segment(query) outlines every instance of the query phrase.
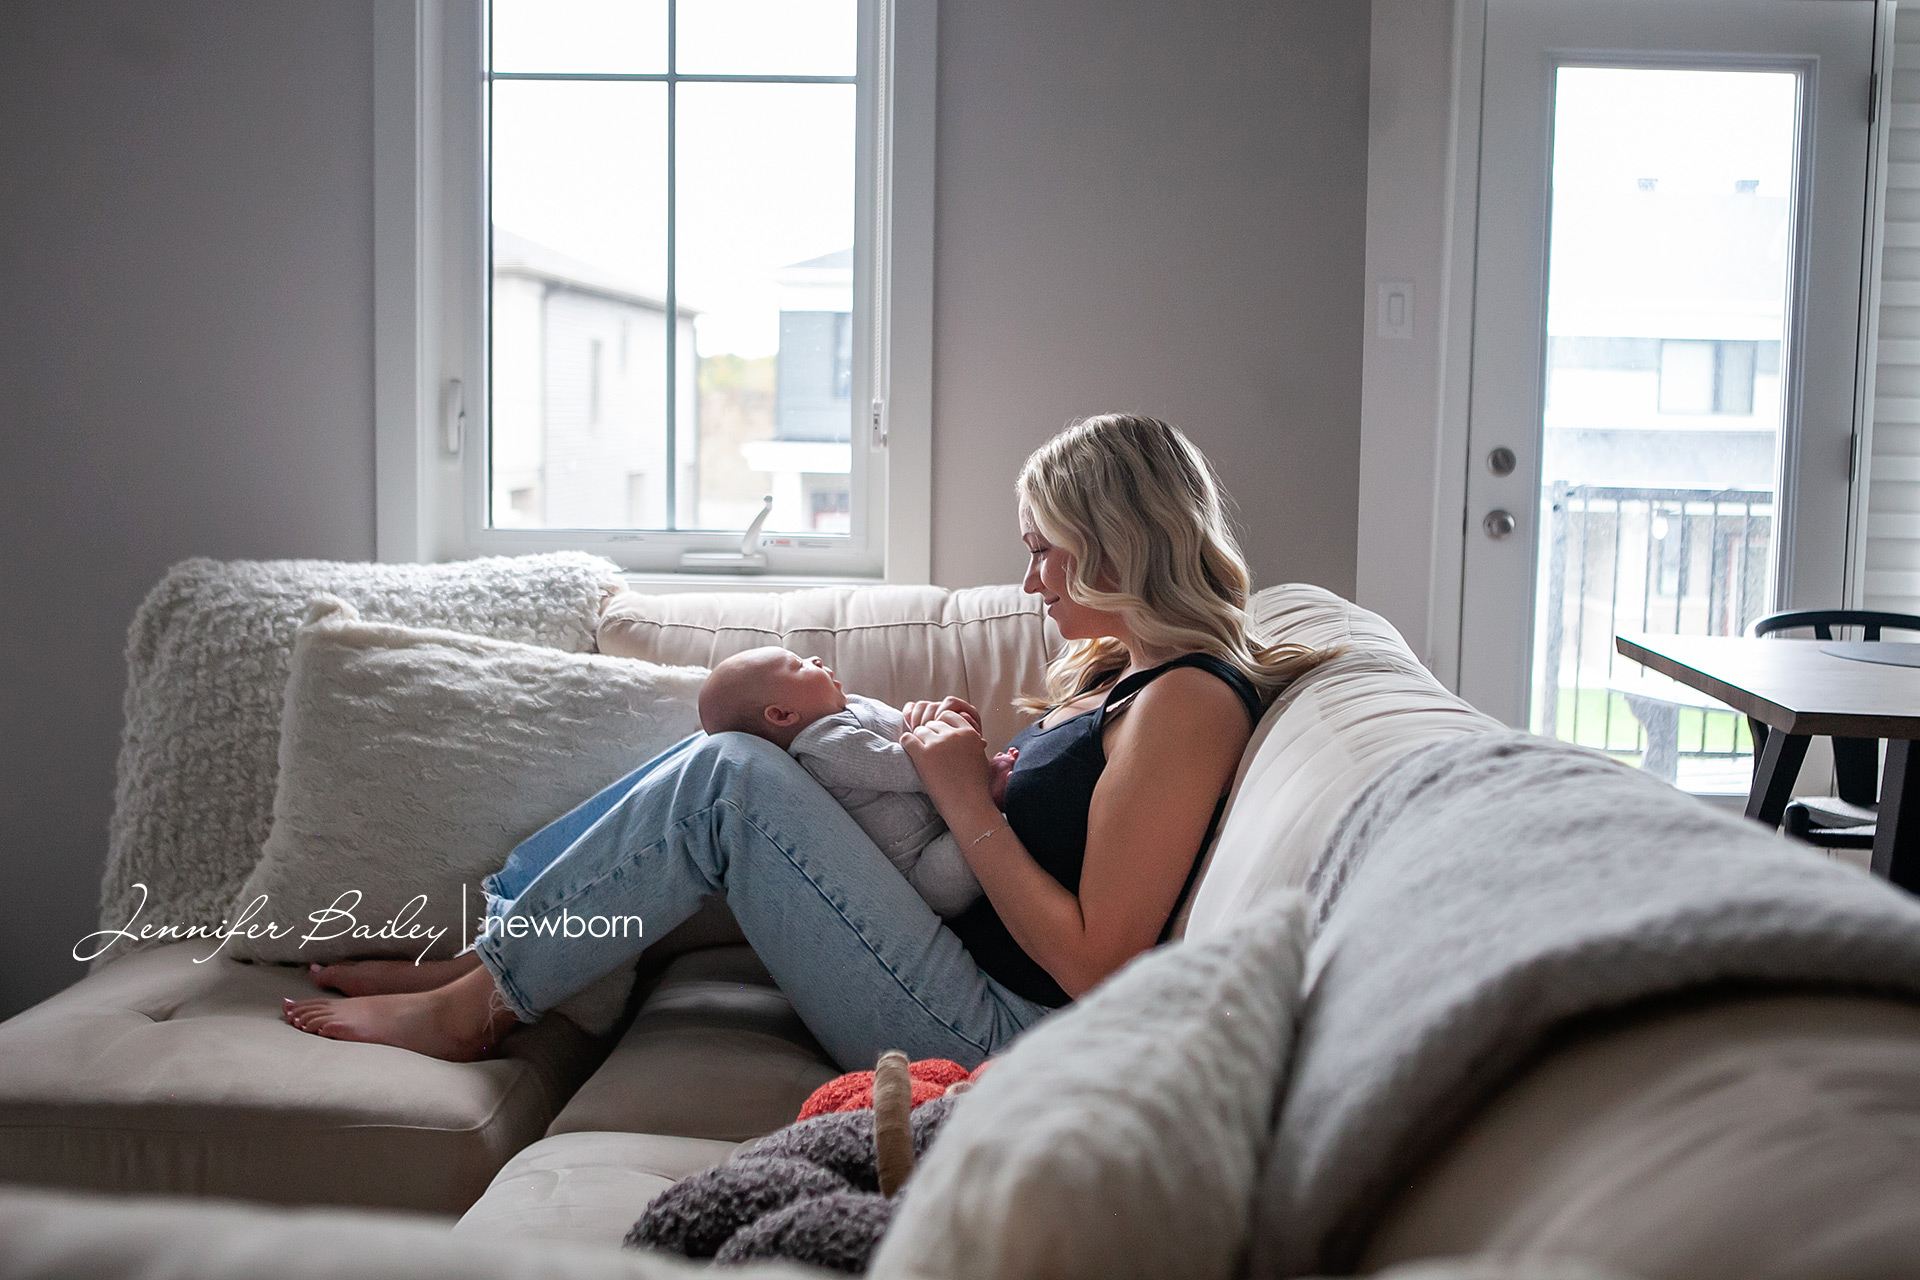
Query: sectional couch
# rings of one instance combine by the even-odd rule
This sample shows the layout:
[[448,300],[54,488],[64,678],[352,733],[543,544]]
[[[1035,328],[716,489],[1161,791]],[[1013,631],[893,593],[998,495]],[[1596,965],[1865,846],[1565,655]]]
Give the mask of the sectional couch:
[[[474,1251],[477,1241],[565,1244],[539,1267],[553,1274],[626,1274],[610,1250],[654,1193],[792,1119],[806,1094],[837,1073],[717,901],[645,952],[625,1010],[609,1030],[554,1015],[514,1033],[494,1060],[462,1065],[303,1035],[278,1020],[280,997],[312,991],[299,968],[198,959],[204,943],[180,942],[108,957],[85,979],[0,1028],[0,1238],[0,1275],[159,1274],[228,1238],[272,1259],[273,1218],[139,1199],[157,1194],[431,1215],[403,1229],[386,1226],[393,1252],[350,1273],[437,1276],[491,1256],[500,1274],[522,1274],[538,1253]],[[1884,984],[1707,980],[1565,1020],[1449,1105],[1447,1125],[1407,1140],[1404,1177],[1369,1194],[1364,1229],[1332,1269],[1372,1268],[1455,1255],[1578,1255],[1626,1276],[1755,1275],[1753,1242],[1800,1240],[1839,1277],[1920,1273],[1920,970]],[[191,775],[193,813],[239,848],[261,837],[260,786],[181,750],[172,764],[131,738],[167,725],[180,743],[208,728],[203,708],[159,704],[246,686],[247,705],[211,716],[270,721],[291,629],[314,589],[355,597],[363,613],[662,663],[701,665],[766,642],[825,658],[849,687],[891,701],[958,693],[980,707],[995,746],[1017,731],[1016,693],[1036,688],[1059,638],[1017,588],[877,588],[649,596],[626,592],[604,562],[550,557],[455,566],[187,565],[154,591],[130,634],[129,730],[102,922],[122,916],[132,881],[174,878],[216,903],[219,878],[180,853],[191,837],[128,811]],[[1502,728],[1435,682],[1385,620],[1314,586],[1264,590],[1253,609],[1265,633],[1338,653],[1279,697],[1249,743],[1219,836],[1178,922],[1185,937],[1212,937],[1277,893],[1314,883],[1361,795],[1397,761],[1443,757]],[[1622,1179],[1626,1153],[1672,1136],[1674,1091],[1719,1102],[1683,1154]],[[245,660],[193,658],[196,687],[154,679],[195,635],[225,627]],[[1302,1028],[1327,1015],[1308,997]]]

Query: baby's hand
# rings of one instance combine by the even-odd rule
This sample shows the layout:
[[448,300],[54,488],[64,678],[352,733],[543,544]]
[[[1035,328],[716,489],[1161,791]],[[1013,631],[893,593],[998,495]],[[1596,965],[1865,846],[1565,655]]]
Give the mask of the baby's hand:
[[908,729],[916,729],[939,718],[943,712],[953,712],[968,722],[976,732],[982,731],[982,722],[976,709],[969,703],[957,697],[950,696],[937,702],[927,701],[915,701],[906,703],[901,709]]
[[1004,809],[1006,791],[1009,777],[1019,754],[1017,749],[1009,749],[991,756],[989,763],[989,795],[996,808]]

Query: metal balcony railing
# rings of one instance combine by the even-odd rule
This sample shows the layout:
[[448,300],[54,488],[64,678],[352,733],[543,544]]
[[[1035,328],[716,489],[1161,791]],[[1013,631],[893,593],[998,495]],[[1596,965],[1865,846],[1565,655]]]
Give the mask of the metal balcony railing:
[[[1627,698],[1643,695],[1649,679],[1642,667],[1616,655],[1612,638],[1622,632],[1735,636],[1770,609],[1775,500],[1770,491],[1603,487],[1555,483],[1543,488],[1543,506],[1548,515],[1541,557],[1539,653],[1536,657],[1534,727],[1541,733],[1627,757],[1644,756],[1650,743]],[[1731,711],[1714,709],[1695,700],[1680,709],[1677,749],[1680,760],[1732,762],[1752,752],[1744,721]]]

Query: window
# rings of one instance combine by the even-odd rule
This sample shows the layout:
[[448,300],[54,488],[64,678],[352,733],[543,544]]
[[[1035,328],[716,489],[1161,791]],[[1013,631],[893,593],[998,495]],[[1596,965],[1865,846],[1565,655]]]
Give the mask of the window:
[[1664,414],[1706,414],[1750,416],[1754,413],[1754,396],[1759,347],[1766,346],[1777,354],[1779,342],[1720,340],[1668,340],[1660,342],[1659,385],[1659,411]]
[[762,541],[766,573],[922,582],[927,575],[934,6],[931,0],[423,0],[381,9],[375,47],[379,548],[382,559],[426,559],[582,547],[641,572],[758,568],[721,562],[771,494]]

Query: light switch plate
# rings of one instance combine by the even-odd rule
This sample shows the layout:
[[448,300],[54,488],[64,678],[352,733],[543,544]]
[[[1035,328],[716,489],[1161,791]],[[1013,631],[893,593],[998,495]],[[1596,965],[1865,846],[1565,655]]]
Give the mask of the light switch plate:
[[1380,282],[1378,288],[1376,331],[1378,336],[1387,339],[1410,339],[1413,335],[1413,282]]

